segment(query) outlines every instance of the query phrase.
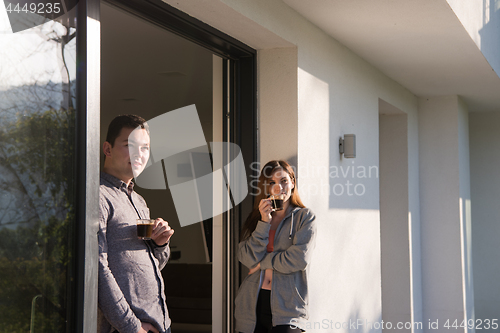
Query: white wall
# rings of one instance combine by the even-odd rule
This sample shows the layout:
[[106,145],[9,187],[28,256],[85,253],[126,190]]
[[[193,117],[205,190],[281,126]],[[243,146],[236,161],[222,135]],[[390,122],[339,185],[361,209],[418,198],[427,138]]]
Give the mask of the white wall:
[[468,123],[467,110],[457,96],[419,98],[420,191],[421,205],[422,269],[423,301],[424,317],[432,322],[439,321],[438,329],[434,329],[424,326],[425,331],[432,332],[449,331],[443,326],[448,319],[451,324],[455,319],[459,322],[473,317],[473,306],[474,298],[472,286],[472,261],[470,257],[470,208],[466,208],[470,197],[470,190],[468,144]]
[[[382,319],[386,322],[411,322],[412,316],[411,245],[412,240],[409,228],[408,185],[408,150],[407,115],[401,112],[393,114],[385,114],[380,110],[379,122],[380,190],[380,206],[382,285]],[[412,332],[411,327],[401,329],[397,332]]]
[[[275,81],[271,75],[266,75],[259,69],[258,84],[260,131],[271,114],[274,119],[285,119],[284,124],[278,123],[259,137],[284,142],[285,156],[294,155],[288,148],[296,146],[299,188],[304,202],[317,214],[318,234],[315,255],[311,266],[310,297],[311,316],[310,324],[322,327],[321,332],[380,332],[381,328],[361,326],[336,329],[332,326],[338,323],[360,320],[364,323],[381,321],[381,265],[378,168],[379,160],[378,141],[379,137],[378,104],[380,97],[408,115],[408,194],[412,225],[419,230],[417,99],[412,93],[390,79],[345,47],[327,35],[282,2],[265,0],[247,1],[233,0],[177,1],[169,0],[168,3],[259,50],[259,60],[269,55],[279,62],[281,50],[265,51],[284,47],[297,49],[297,91],[293,84],[285,83],[286,90],[268,83]],[[350,132],[357,135],[357,159],[343,159],[338,152],[338,138]],[[263,159],[269,159],[271,151],[261,142],[260,148]],[[287,117],[297,118],[297,127],[285,126]],[[414,305],[416,316],[421,315],[421,305],[417,296]],[[415,272],[414,287],[420,292],[419,272]],[[282,94],[259,99],[269,93],[268,89]],[[297,110],[292,104],[297,99]]]
[[500,34],[500,2],[497,0],[447,0],[448,3],[458,17],[462,24],[483,54],[488,62],[497,73],[500,73],[500,43],[498,43],[498,37]]
[[468,110],[466,105],[461,98],[458,98],[458,135],[459,157],[459,170],[460,178],[459,182],[460,186],[459,193],[460,200],[459,201],[461,235],[462,241],[462,266],[463,292],[465,300],[464,305],[465,317],[467,320],[474,319],[474,288],[473,283],[472,232],[471,203],[470,155],[469,144],[469,121]]
[[298,137],[296,129],[298,125],[297,104],[297,47],[289,48],[265,49],[258,51],[257,62],[257,70],[259,90],[258,99],[258,134],[259,142],[258,147],[260,159],[262,163],[275,159],[287,159],[295,168],[297,164],[297,151]]
[[500,207],[499,203],[500,193],[500,179],[499,175],[500,157],[500,113],[469,113],[470,133],[470,152],[472,216],[472,238],[474,269],[474,288],[475,314],[476,318],[481,320],[498,318],[500,313],[500,262],[499,258],[500,248],[499,236],[500,232]]

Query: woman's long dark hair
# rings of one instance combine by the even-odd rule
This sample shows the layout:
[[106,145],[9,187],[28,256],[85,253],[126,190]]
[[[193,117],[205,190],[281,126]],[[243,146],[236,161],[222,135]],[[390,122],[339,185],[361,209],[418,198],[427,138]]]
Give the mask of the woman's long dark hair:
[[303,208],[305,207],[300,198],[297,188],[297,183],[294,171],[293,170],[289,163],[283,160],[272,160],[263,167],[258,180],[258,192],[255,199],[253,209],[243,225],[240,237],[240,241],[242,241],[250,237],[250,236],[255,229],[259,220],[261,220],[261,215],[259,209],[259,204],[261,200],[267,197],[267,192],[266,185],[271,178],[273,174],[277,169],[281,169],[288,173],[294,185],[290,199],[290,205],[297,206]]

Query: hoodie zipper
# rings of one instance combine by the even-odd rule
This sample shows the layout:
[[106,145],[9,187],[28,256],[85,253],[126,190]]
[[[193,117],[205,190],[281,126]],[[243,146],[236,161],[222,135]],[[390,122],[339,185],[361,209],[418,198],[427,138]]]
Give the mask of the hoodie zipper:
[[[255,330],[256,323],[257,319],[257,312],[256,314],[258,299],[259,295],[262,284],[262,281],[264,273],[262,271],[260,275],[260,280],[257,291],[257,295],[255,305],[255,310],[254,312],[256,317],[255,318],[254,325],[252,331]],[[273,298],[274,280],[274,270],[272,270],[272,282],[270,293],[270,303],[271,315],[273,312],[273,301],[272,303]],[[289,235],[289,239],[293,238],[292,237],[293,228],[294,222],[294,210],[297,208],[293,208],[291,214],[291,223]],[[272,315],[272,325],[274,328],[274,318]],[[278,232],[276,232],[274,241],[276,239]],[[282,220],[284,221],[288,216],[287,216]]]
[[270,304],[271,314],[272,324],[273,328],[275,325],[274,319],[275,321],[275,319],[273,315],[273,298],[274,280],[274,270],[272,270],[272,282],[270,294]]
[[[273,291],[275,287],[274,285],[275,283],[274,274],[274,270],[272,270],[272,282],[270,294],[270,305],[272,321],[272,326],[275,327],[275,319],[273,315]],[[295,208],[293,208],[291,214],[291,221],[289,235],[289,239],[293,238],[292,237],[293,228],[294,222],[294,212]],[[274,241],[276,241],[276,238],[278,234],[277,232],[275,235]],[[285,219],[287,218],[286,216]]]

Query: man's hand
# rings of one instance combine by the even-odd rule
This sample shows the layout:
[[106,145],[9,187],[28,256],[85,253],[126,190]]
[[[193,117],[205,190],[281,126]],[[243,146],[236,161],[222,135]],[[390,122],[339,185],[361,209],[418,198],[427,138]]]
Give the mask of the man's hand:
[[147,332],[151,331],[155,333],[159,333],[159,332],[154,326],[149,323],[141,322],[141,328],[138,333],[149,333]]
[[155,220],[155,225],[152,232],[151,238],[155,243],[156,245],[161,246],[165,245],[170,239],[174,232],[174,230],[170,228],[167,221],[165,221],[161,218],[159,218]]
[[259,270],[260,270],[260,264],[259,262],[256,266],[251,269],[250,270],[248,274],[249,275],[250,275]]

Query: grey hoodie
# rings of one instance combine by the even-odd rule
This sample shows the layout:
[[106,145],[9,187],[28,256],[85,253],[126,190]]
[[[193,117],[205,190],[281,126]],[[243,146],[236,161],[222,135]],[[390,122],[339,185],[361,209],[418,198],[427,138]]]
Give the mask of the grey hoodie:
[[240,262],[249,268],[255,267],[259,262],[261,270],[246,277],[242,283],[236,297],[235,302],[236,331],[250,333],[254,331],[256,323],[256,307],[258,295],[261,287],[263,273],[267,269],[273,269],[271,300],[271,306],[273,326],[280,325],[290,325],[304,328],[304,322],[308,317],[308,291],[307,282],[308,272],[307,267],[311,259],[311,255],[315,242],[315,215],[307,208],[293,207],[280,223],[276,231],[274,242],[274,250],[271,254],[266,252],[271,224],[259,221],[254,231],[249,238],[239,243],[239,250],[238,255]]

